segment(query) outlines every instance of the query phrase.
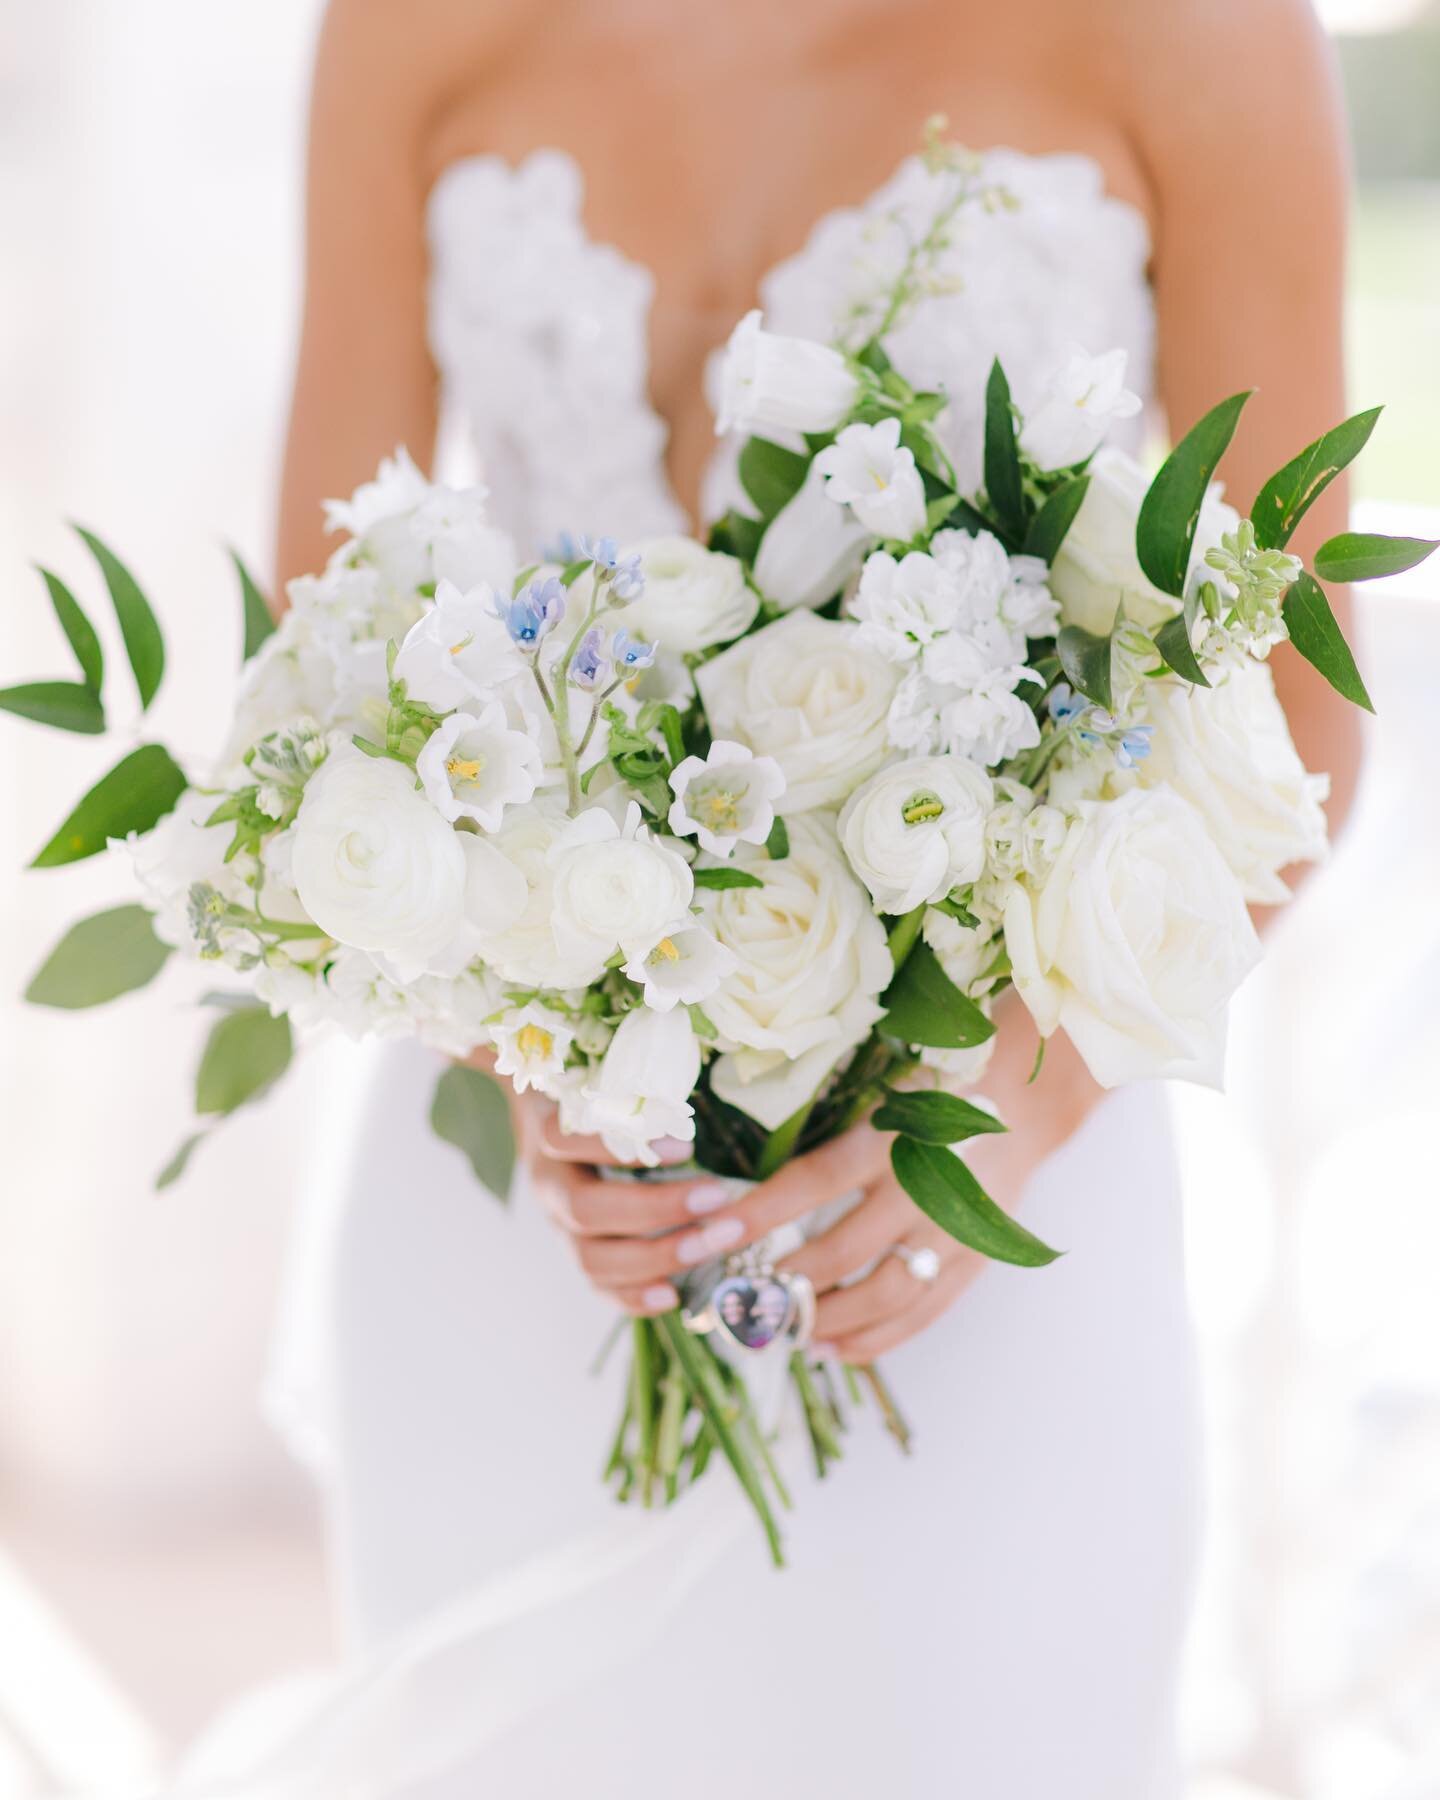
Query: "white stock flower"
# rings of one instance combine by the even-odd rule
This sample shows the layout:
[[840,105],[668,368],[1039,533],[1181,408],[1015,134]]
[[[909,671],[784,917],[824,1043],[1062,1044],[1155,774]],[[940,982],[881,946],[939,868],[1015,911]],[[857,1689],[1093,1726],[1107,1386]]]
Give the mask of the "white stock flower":
[[1019,439],[1020,447],[1042,471],[1058,470],[1082,462],[1102,444],[1111,421],[1131,418],[1141,410],[1141,398],[1123,386],[1128,356],[1122,347],[1094,356],[1075,346],[1063,364],[1051,374],[1040,402],[1025,421]]
[[995,795],[990,777],[972,762],[952,755],[903,761],[882,770],[850,796],[839,816],[838,831],[852,868],[868,888],[879,912],[897,915],[945,897],[953,887],[974,882],[985,868],[985,821]]
[[829,346],[801,338],[780,335],[764,330],[759,309],[747,313],[735,328],[726,347],[721,367],[721,397],[716,429],[720,435],[734,430],[750,435],[776,430],[815,434],[831,431],[855,406],[861,385],[845,357]]
[[514,547],[507,535],[485,522],[486,491],[482,486],[459,490],[429,483],[403,448],[382,463],[375,481],[362,485],[348,501],[330,500],[325,505],[327,528],[348,532],[355,541],[341,553],[347,562],[374,568],[391,590],[408,594],[446,578],[467,589],[483,582],[506,588],[515,569]]
[[567,1055],[576,1035],[564,1016],[536,1000],[509,1012],[491,1028],[496,1052],[495,1072],[511,1080],[515,1093],[523,1093],[532,1087],[548,1093],[564,1069]]
[[543,775],[540,751],[528,734],[510,729],[503,704],[492,699],[476,714],[455,711],[440,723],[418,755],[415,767],[429,799],[444,818],[452,822],[462,817],[472,819],[486,831],[498,831],[506,807],[530,801]]
[[428,496],[429,484],[404,446],[397,448],[393,457],[382,459],[375,480],[361,485],[348,500],[333,499],[323,502],[327,529],[344,531],[358,539],[386,521],[412,512]]
[[661,1013],[643,1005],[627,1014],[617,1029],[596,1075],[582,1087],[578,1122],[581,1129],[599,1134],[613,1157],[654,1167],[659,1159],[650,1146],[662,1136],[688,1141],[694,1138],[694,1120],[689,1098],[699,1077],[702,1053],[688,1015],[681,1006]]
[[295,825],[291,872],[305,912],[337,942],[422,965],[447,945],[462,927],[467,862],[458,835],[415,787],[412,772],[396,762],[341,747],[333,751],[307,785]]
[[681,921],[669,928],[647,955],[633,958],[622,968],[627,977],[643,986],[645,1005],[657,1011],[666,1011],[678,1004],[687,1005],[703,1003],[735,966],[734,954],[720,945],[703,924],[687,914]]
[[892,416],[872,425],[856,424],[843,429],[834,443],[817,454],[814,464],[825,478],[830,500],[849,506],[855,517],[878,538],[905,541],[912,539],[924,529],[926,504],[923,483],[912,452],[900,443],[900,420]]
[[1196,807],[1249,902],[1280,903],[1289,897],[1279,872],[1292,863],[1321,860],[1327,852],[1327,823],[1321,802],[1328,796],[1328,776],[1308,774],[1298,756],[1268,666],[1247,658],[1219,678],[1210,690],[1170,681],[1153,682],[1146,694],[1148,718],[1154,727],[1148,756],[1137,767],[1141,786],[1168,786]]
[[154,931],[161,941],[174,947],[195,950],[198,946],[189,920],[189,892],[193,883],[202,882],[214,887],[226,900],[249,905],[245,861],[238,859],[226,864],[225,857],[234,836],[234,824],[205,825],[219,803],[218,797],[187,788],[172,810],[147,832],[111,840],[112,845],[128,856],[144,903],[153,916]]
[[775,820],[775,804],[785,791],[785,777],[774,758],[756,755],[747,746],[721,738],[713,741],[705,757],[688,756],[673,768],[668,782],[674,797],[668,816],[669,829],[677,836],[695,836],[704,850],[717,857],[728,857],[739,843],[764,844]]
[[859,622],[857,641],[895,662],[912,661],[922,649],[955,625],[961,605],[958,580],[928,553],[910,552],[898,561],[887,552],[876,552],[867,558],[850,611]]
[[616,622],[673,653],[692,653],[735,640],[749,628],[759,607],[759,598],[746,582],[743,566],[734,556],[709,550],[688,537],[674,536],[643,540],[629,548],[641,556],[645,582],[643,594],[620,613]]
[[676,920],[687,914],[694,890],[691,869],[685,857],[642,825],[639,807],[631,801],[623,825],[601,806],[590,806],[560,831],[547,854],[553,873],[552,899],[554,936],[561,949],[582,961],[588,952],[593,980],[619,947],[629,959],[646,956]]
[[836,595],[859,566],[872,535],[845,507],[837,506],[827,493],[824,476],[813,460],[799,490],[771,521],[764,532],[754,564],[754,581],[769,602],[785,611],[822,606]]
[[713,1064],[712,1083],[717,1095],[773,1130],[817,1091],[838,1062],[863,1040],[883,1011],[878,999],[894,972],[884,929],[840,851],[833,827],[818,813],[790,821],[790,854],[773,863],[760,851],[743,851],[736,860],[763,881],[763,887],[699,891],[702,913],[721,944],[736,956],[737,966],[704,1005],[717,1030],[722,1053]]
[[[1178,610],[1179,602],[1155,589],[1141,569],[1135,547],[1137,519],[1152,479],[1135,459],[1108,446],[1097,453],[1089,468],[1089,487],[1051,568],[1049,586],[1059,604],[1063,620],[1099,634],[1109,632],[1121,606],[1127,619],[1152,631]],[[1219,484],[1212,484],[1202,505],[1190,566],[1191,572],[1239,521],[1236,511],[1222,500]]]
[[409,697],[439,710],[449,710],[492,694],[498,686],[525,672],[524,660],[495,611],[495,592],[484,584],[465,592],[446,580],[438,585],[434,602],[407,633],[395,659],[395,676],[406,683]]
[[778,810],[786,816],[840,803],[884,761],[887,752],[886,717],[896,686],[895,669],[857,643],[855,625],[820,619],[808,612],[797,612],[745,638],[696,670],[696,680],[711,728],[717,736],[737,741],[777,763],[786,783]]
[[1081,803],[1053,865],[1042,879],[1012,886],[1005,903],[1004,930],[1016,988],[1044,1037],[1063,1028],[1102,1087],[1113,1087],[1139,1078],[1176,1077],[1217,1085],[1222,1074],[1227,1002],[1259,957],[1259,944],[1238,884],[1194,808],[1169,789],[1133,790],[1116,800]]

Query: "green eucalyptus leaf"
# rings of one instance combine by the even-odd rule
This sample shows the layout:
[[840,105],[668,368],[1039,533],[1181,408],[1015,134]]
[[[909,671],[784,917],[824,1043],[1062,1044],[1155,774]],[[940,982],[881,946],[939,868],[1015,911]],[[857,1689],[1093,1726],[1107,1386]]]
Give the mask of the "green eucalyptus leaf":
[[1022,545],[1023,553],[1041,558],[1048,564],[1053,562],[1082,504],[1089,486],[1089,475],[1081,475],[1070,480],[1050,494],[1030,523]]
[[85,794],[56,833],[31,862],[31,867],[53,867],[83,859],[102,851],[110,838],[148,831],[173,808],[187,786],[187,779],[166,750],[151,743],[130,753]]
[[239,554],[232,547],[230,554],[238,575],[241,587],[243,620],[243,636],[242,661],[248,662],[277,627],[262,593]]
[[923,1142],[944,1147],[978,1135],[1004,1132],[1008,1128],[995,1115],[959,1097],[940,1091],[905,1091],[887,1088],[884,1102],[870,1120],[877,1130],[897,1132]]
[[62,730],[91,735],[103,733],[105,726],[104,712],[97,690],[82,683],[55,680],[26,683],[0,690],[0,710]]
[[1136,551],[1143,572],[1160,592],[1176,597],[1183,595],[1192,548],[1202,506],[1213,474],[1232,438],[1251,389],[1232,396],[1213,408],[1181,439],[1155,477],[1141,505],[1136,528]]
[[788,830],[784,818],[777,815],[766,840],[766,850],[772,860],[784,860],[790,854],[790,844]]
[[1110,634],[1099,636],[1075,625],[1066,625],[1057,634],[1056,649],[1062,669],[1074,689],[1109,712],[1113,706],[1113,640]]
[[184,1139],[157,1175],[154,1184],[157,1191],[162,1191],[180,1180],[186,1171],[193,1152],[209,1134],[209,1127],[191,1134]]
[[196,1074],[195,1107],[200,1115],[227,1115],[265,1092],[285,1072],[291,1060],[293,1043],[289,1019],[272,1016],[264,1005],[224,1011],[212,1027]]
[[130,571],[100,539],[78,525],[76,530],[99,565],[111,598],[139,693],[142,709],[147,709],[160,685],[165,665],[163,636],[151,606]]
[[984,436],[984,482],[989,503],[1004,528],[1018,540],[1024,538],[1026,527],[1026,510],[1014,416],[1008,382],[998,357],[992,364],[987,384]]
[[730,509],[713,524],[708,541],[708,548],[735,556],[748,565],[753,565],[767,523]]
[[1375,709],[1323,589],[1309,572],[1303,572],[1287,593],[1283,608],[1284,620],[1295,648],[1343,697],[1373,713]]
[[922,1210],[951,1237],[991,1259],[1025,1267],[1042,1267],[1054,1261],[1060,1254],[1022,1226],[988,1196],[965,1163],[948,1149],[901,1135],[891,1146],[892,1168],[902,1187]]
[[882,1026],[887,1034],[908,1043],[942,1048],[971,1048],[990,1039],[996,1029],[980,1008],[952,983],[929,946],[920,940],[909,952],[881,999],[887,1014]]
[[693,870],[694,887],[713,889],[759,888],[764,886],[763,880],[751,872],[732,867],[716,867],[712,868],[697,868]]
[[480,1183],[502,1201],[509,1196],[516,1155],[513,1127],[504,1091],[496,1077],[467,1065],[455,1064],[438,1078],[429,1119],[436,1134],[465,1153]]
[[1427,559],[1437,547],[1437,541],[1369,533],[1345,532],[1328,539],[1314,554],[1314,571],[1319,578],[1341,584],[1365,581],[1404,572]]
[[592,558],[580,558],[567,565],[559,577],[562,586],[567,590],[572,587],[577,580],[592,567]]
[[1383,408],[1376,407],[1345,420],[1310,444],[1267,481],[1257,496],[1251,514],[1258,544],[1263,548],[1284,548],[1307,510],[1335,478],[1358,455],[1367,442]]
[[1190,619],[1182,613],[1166,621],[1152,636],[1155,647],[1168,667],[1193,685],[1207,687],[1211,685],[1199,662],[1192,645]]
[[101,1004],[148,984],[166,962],[171,948],[156,937],[151,913],[136,903],[101,912],[75,923],[56,946],[26,988],[24,999],[34,1004],[66,1009],[82,1009]]
[[46,584],[54,611],[78,662],[85,685],[99,695],[102,687],[104,668],[103,650],[98,636],[87,615],[66,585],[50,571],[42,567],[39,571]]
[[798,493],[804,482],[810,463],[810,458],[760,437],[752,437],[746,441],[739,455],[738,472],[742,487],[767,524]]

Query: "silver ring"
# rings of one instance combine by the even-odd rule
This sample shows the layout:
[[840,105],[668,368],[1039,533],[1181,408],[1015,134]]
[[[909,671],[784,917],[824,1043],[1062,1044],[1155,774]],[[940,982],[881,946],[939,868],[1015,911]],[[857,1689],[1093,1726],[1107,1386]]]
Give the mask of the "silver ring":
[[912,1277],[923,1283],[928,1284],[935,1281],[941,1272],[941,1261],[938,1252],[930,1246],[912,1247],[903,1243],[895,1245],[890,1253],[900,1259],[904,1263]]

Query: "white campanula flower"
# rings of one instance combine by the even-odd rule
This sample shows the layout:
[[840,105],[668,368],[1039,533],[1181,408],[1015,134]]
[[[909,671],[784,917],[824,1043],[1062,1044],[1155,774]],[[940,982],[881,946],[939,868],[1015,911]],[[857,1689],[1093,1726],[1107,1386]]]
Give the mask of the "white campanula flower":
[[747,746],[725,739],[716,739],[704,758],[688,756],[673,769],[668,781],[674,797],[667,820],[675,836],[694,836],[709,854],[727,858],[739,843],[764,844],[775,820],[775,803],[785,791],[785,777],[774,758],[756,755]]
[[864,1039],[883,1011],[879,998],[894,973],[885,931],[841,851],[833,826],[823,814],[811,814],[789,821],[790,853],[778,862],[747,846],[736,862],[761,879],[763,887],[697,891],[703,917],[719,942],[735,956],[737,965],[705,1003],[723,1051],[712,1066],[714,1092],[773,1131],[813,1094],[841,1059]]
[[856,641],[856,625],[820,619],[808,612],[796,612],[739,641],[697,669],[696,680],[713,733],[775,760],[786,783],[777,811],[786,816],[840,803],[886,760],[886,719],[897,681],[895,668]]
[[484,584],[465,592],[446,580],[438,586],[434,602],[404,637],[395,661],[394,675],[405,682],[409,697],[439,710],[449,710],[491,695],[501,685],[524,673],[524,660],[498,615],[495,591]]
[[416,758],[416,771],[432,804],[447,821],[470,818],[487,831],[498,831],[505,808],[530,801],[543,775],[540,750],[527,733],[511,729],[502,703],[492,699],[478,714],[461,711],[450,714],[436,729]]
[[623,973],[643,987],[645,1005],[662,1013],[674,1006],[703,1003],[737,964],[733,953],[720,944],[703,924],[689,914],[667,929],[647,955],[633,958],[624,965]]
[[1328,776],[1308,774],[1296,752],[1269,668],[1248,658],[1204,690],[1180,682],[1156,681],[1146,693],[1148,716],[1153,726],[1148,754],[1138,766],[1141,786],[1166,785],[1194,805],[1250,902],[1282,903],[1289,895],[1280,873],[1288,864],[1320,860],[1327,852],[1327,825],[1322,803],[1329,791]]
[[856,519],[878,538],[908,542],[924,530],[926,505],[923,483],[912,452],[900,443],[900,420],[892,416],[872,425],[858,424],[845,427],[834,443],[818,453],[813,463],[825,479],[830,500],[848,506]]
[[850,611],[859,622],[858,641],[894,662],[912,661],[924,647],[955,626],[960,610],[959,582],[932,555],[913,551],[898,560],[885,551],[867,557]]
[[394,761],[339,747],[309,780],[296,820],[291,864],[295,887],[304,910],[330,937],[355,948],[383,953],[405,966],[423,965],[455,939],[464,921],[466,859],[459,836],[417,789],[411,771]]
[[754,565],[754,581],[767,600],[783,610],[820,607],[834,597],[859,567],[871,535],[847,508],[837,506],[827,494],[824,476],[813,460],[798,492],[769,523],[762,538]]
[[655,1166],[659,1160],[651,1145],[660,1138],[694,1140],[694,1120],[690,1097],[700,1075],[701,1051],[687,1012],[681,1006],[660,1012],[643,1005],[628,1013],[619,1025],[596,1074],[580,1088],[578,1104],[561,1111],[564,1128],[599,1133],[608,1151],[620,1161]]
[[1141,398],[1123,386],[1128,356],[1122,347],[1094,356],[1077,346],[1050,376],[1041,399],[1025,421],[1019,439],[1020,447],[1041,470],[1059,470],[1084,461],[1102,444],[1111,422],[1133,417],[1141,410]]
[[1015,883],[1004,902],[1004,933],[1016,988],[1044,1037],[1063,1028],[1101,1087],[1113,1087],[1137,1079],[1172,1077],[1218,1085],[1221,1076],[1228,1001],[1259,956],[1259,944],[1238,884],[1196,809],[1169,788],[1134,789],[1115,800],[1081,802],[1054,862],[1041,878]]
[[689,654],[732,641],[750,628],[759,606],[759,597],[746,581],[742,564],[733,556],[709,550],[688,537],[673,536],[645,540],[636,547],[645,571],[644,592],[624,609],[623,622],[647,639],[659,641],[668,651]]
[[994,786],[985,771],[969,760],[952,756],[908,759],[880,771],[849,797],[839,815],[838,831],[851,867],[868,888],[878,911],[896,916],[945,897],[955,886],[972,884],[985,868],[985,820],[994,800]]
[[[1136,524],[1151,478],[1139,463],[1119,450],[1106,447],[1097,453],[1090,466],[1088,491],[1051,567],[1049,586],[1059,604],[1062,620],[1102,635],[1110,630],[1121,607],[1127,619],[1151,632],[1179,609],[1179,602],[1156,589],[1142,571],[1135,549]],[[1222,500],[1220,484],[1211,484],[1201,508],[1190,565],[1191,579],[1208,574],[1203,559],[1240,522],[1237,512]]]
[[557,945],[591,970],[586,980],[596,979],[618,947],[629,958],[645,957],[674,922],[688,911],[694,889],[690,866],[682,854],[644,828],[638,806],[631,801],[623,824],[602,806],[590,806],[557,834],[546,856],[552,870],[552,925]]
[[753,309],[736,326],[724,352],[720,379],[721,399],[716,428],[718,435],[736,430],[748,435],[777,430],[804,433],[824,433],[834,429],[853,409],[860,395],[860,382],[846,358],[831,347],[805,339],[780,335],[764,330],[761,311]]
[[575,1033],[565,1016],[540,1002],[534,1001],[508,1013],[492,1027],[496,1054],[495,1072],[510,1079],[516,1093],[523,1093],[533,1087],[548,1093],[562,1073]]

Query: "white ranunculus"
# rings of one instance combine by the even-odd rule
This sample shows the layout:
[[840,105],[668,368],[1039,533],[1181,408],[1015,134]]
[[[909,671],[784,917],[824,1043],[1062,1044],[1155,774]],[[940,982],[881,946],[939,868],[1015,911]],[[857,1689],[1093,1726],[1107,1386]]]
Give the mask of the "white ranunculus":
[[1122,347],[1095,356],[1076,346],[1049,378],[1040,402],[1027,416],[1020,437],[1020,447],[1041,470],[1059,470],[1082,462],[1101,446],[1111,421],[1130,418],[1141,410],[1141,398],[1123,386],[1128,355]]
[[1003,929],[1016,987],[1044,1037],[1064,1028],[1097,1081],[1107,1089],[1139,1078],[1174,1077],[1218,1085],[1222,1073],[1227,1002],[1259,956],[1259,943],[1238,885],[1193,806],[1168,789],[1133,790],[1116,800],[1082,802],[1050,870],[1036,883],[1017,883],[1006,898]]
[[606,956],[597,957],[593,943],[561,945],[554,930],[554,871],[548,854],[569,822],[561,802],[542,797],[509,813],[495,836],[483,839],[471,834],[457,834],[466,847],[469,870],[465,906],[467,922],[475,935],[475,951],[503,980],[518,985],[558,989],[587,986],[603,969]]
[[763,887],[699,891],[704,917],[721,944],[737,958],[737,966],[704,1005],[717,1030],[722,1053],[713,1066],[714,1091],[772,1131],[814,1094],[837,1064],[864,1039],[883,1011],[878,999],[894,972],[884,930],[841,853],[833,828],[821,814],[791,820],[789,855],[773,862],[760,851],[742,851],[736,860],[763,881]]
[[440,723],[418,755],[415,767],[429,799],[443,817],[452,822],[466,816],[490,832],[498,830],[506,807],[530,801],[544,773],[539,749],[528,734],[510,729],[503,704],[491,700],[478,713],[454,712]]
[[742,563],[731,555],[709,550],[688,537],[674,536],[642,540],[625,553],[638,552],[642,559],[645,582],[643,594],[618,614],[617,623],[674,653],[694,653],[740,637],[752,623],[759,606],[759,596],[747,584]]
[[813,463],[825,478],[830,500],[848,506],[856,518],[878,538],[906,542],[919,535],[925,524],[926,503],[923,483],[912,452],[900,443],[900,420],[892,416],[874,424],[854,424],[843,429],[834,443],[818,453]]
[[800,488],[765,529],[754,564],[754,581],[769,602],[783,610],[820,607],[834,597],[859,567],[872,535],[846,508],[836,505],[827,492],[824,476],[813,461]]
[[396,657],[394,675],[405,682],[410,697],[439,710],[448,710],[491,695],[498,686],[525,672],[525,662],[496,613],[494,591],[484,584],[465,593],[447,580],[438,586],[434,602],[407,633]]
[[616,1031],[597,1073],[584,1087],[577,1121],[585,1131],[598,1132],[611,1154],[621,1161],[655,1166],[659,1159],[651,1147],[662,1136],[687,1141],[694,1138],[694,1120],[689,1098],[700,1075],[701,1051],[688,1014],[682,1006],[661,1012],[642,1005],[627,1014]]
[[739,843],[764,844],[774,824],[775,805],[785,791],[785,778],[774,758],[757,756],[745,746],[722,738],[713,741],[705,757],[689,756],[676,765],[668,780],[674,799],[667,818],[671,830],[676,836],[695,836],[703,849],[718,857],[728,857]]
[[334,751],[308,782],[296,821],[291,866],[296,890],[308,916],[340,943],[390,956],[407,965],[423,965],[455,937],[463,922],[467,862],[456,832],[416,788],[411,772],[395,761],[341,748]]
[[1167,785],[1189,801],[1202,816],[1211,836],[1251,902],[1280,903],[1289,897],[1279,872],[1289,864],[1322,859],[1327,851],[1327,824],[1322,804],[1329,790],[1328,776],[1308,774],[1296,751],[1267,665],[1246,658],[1207,690],[1179,682],[1154,682],[1147,688],[1148,717],[1154,728],[1149,753],[1137,768],[1141,786]]
[[761,312],[753,309],[736,326],[724,352],[720,375],[721,394],[716,433],[739,431],[748,435],[778,430],[805,433],[821,433],[833,430],[853,409],[860,393],[860,383],[844,356],[827,345],[805,339],[776,334],[763,329]]
[[497,1054],[495,1068],[497,1073],[510,1079],[516,1093],[523,1093],[533,1087],[548,1093],[562,1072],[575,1033],[566,1017],[540,1002],[534,1001],[508,1013],[493,1026],[493,1039]]
[[689,907],[694,889],[690,865],[677,850],[642,826],[639,807],[631,802],[623,825],[601,806],[590,806],[561,830],[547,854],[553,873],[553,928],[557,944],[580,960],[589,952],[594,980],[618,947],[630,958],[644,958]]
[[687,1005],[703,1003],[735,965],[735,959],[700,922],[689,915],[669,928],[647,955],[626,962],[622,972],[643,987],[646,1006],[664,1012],[678,1004]]
[[897,683],[895,669],[856,642],[857,627],[799,611],[747,637],[697,669],[696,679],[712,732],[774,759],[787,783],[777,809],[786,817],[818,807],[837,806],[881,764],[887,755],[886,717]]
[[986,772],[969,760],[950,755],[903,761],[881,770],[852,794],[839,815],[838,832],[852,868],[868,888],[879,912],[898,915],[945,897],[953,887],[976,881],[985,867],[985,820],[994,801],[994,786]]
[[953,628],[960,612],[959,582],[931,555],[913,551],[898,560],[886,552],[876,552],[866,560],[850,611],[859,622],[858,641],[894,662],[914,661],[923,648]]
[[[1126,618],[1151,631],[1179,610],[1179,602],[1155,589],[1141,569],[1135,547],[1136,524],[1151,478],[1137,461],[1118,449],[1106,448],[1097,453],[1090,466],[1088,491],[1052,565],[1049,586],[1060,607],[1063,621],[1103,635],[1111,628],[1122,605]],[[1212,484],[1202,505],[1190,566],[1192,571],[1238,522],[1236,511],[1222,500],[1219,484]]]

